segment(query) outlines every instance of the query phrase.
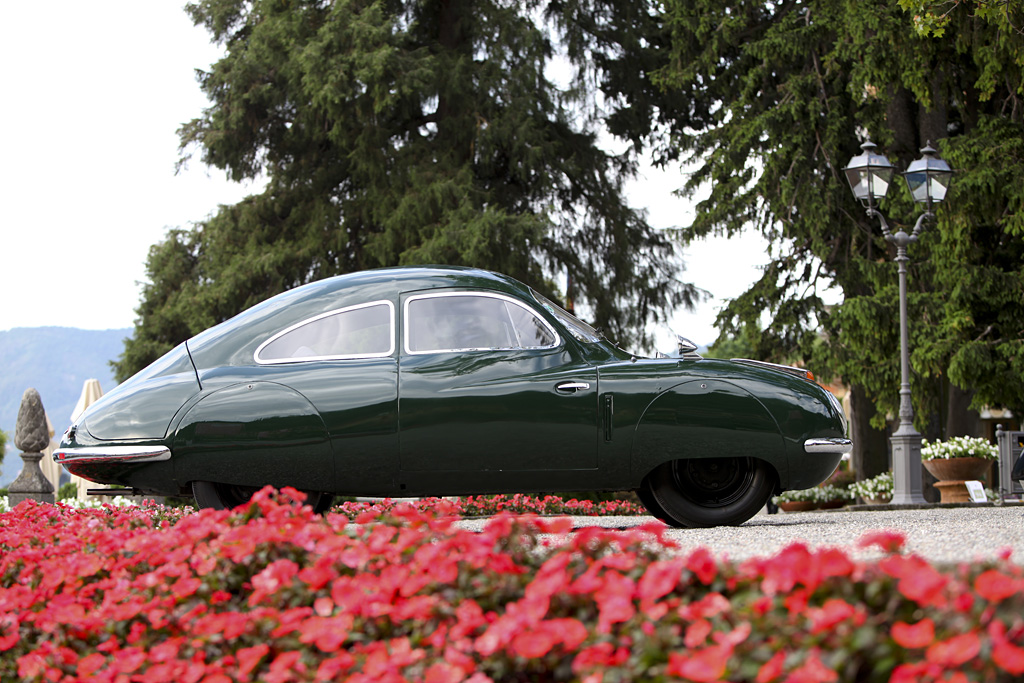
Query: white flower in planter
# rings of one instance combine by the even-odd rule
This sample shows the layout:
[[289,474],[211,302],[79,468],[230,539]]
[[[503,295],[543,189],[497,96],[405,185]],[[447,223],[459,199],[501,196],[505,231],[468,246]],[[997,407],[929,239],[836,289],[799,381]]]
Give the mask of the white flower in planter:
[[999,457],[997,447],[985,439],[976,437],[953,437],[945,441],[929,442],[923,439],[922,444],[921,456],[923,461],[942,459],[947,459],[973,457],[991,460],[995,460]]

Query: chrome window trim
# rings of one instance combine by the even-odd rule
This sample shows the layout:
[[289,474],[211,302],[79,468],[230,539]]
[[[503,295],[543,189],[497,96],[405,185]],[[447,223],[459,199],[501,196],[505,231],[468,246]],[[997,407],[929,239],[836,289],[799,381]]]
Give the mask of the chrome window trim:
[[75,447],[58,449],[51,454],[54,461],[61,464],[72,463],[98,463],[114,461],[123,462],[151,462],[164,461],[170,459],[171,453],[167,447],[158,445],[144,446],[125,446]]
[[[487,351],[512,350],[542,350],[556,348],[561,345],[562,340],[556,329],[540,315],[526,304],[513,297],[499,293],[471,290],[451,292],[440,292],[412,295],[405,300],[403,308],[403,345],[406,355],[424,355],[441,353]],[[441,298],[447,297],[480,297],[496,299],[518,306],[526,311],[540,322],[553,336],[554,342],[547,346],[489,347],[458,348],[448,349],[435,349],[416,351],[411,350],[410,343],[409,307],[413,302],[424,299]],[[519,341],[519,332],[515,329],[517,341]]]
[[[395,307],[393,302],[389,300],[380,300],[328,311],[303,320],[288,327],[273,335],[259,345],[254,353],[254,361],[260,365],[278,365],[314,361],[363,359],[389,357],[395,352]],[[365,354],[349,354],[312,356],[278,359],[261,359],[260,355],[264,348],[278,339],[299,328],[325,318],[342,314],[352,311],[382,305],[388,306],[389,318],[389,349],[385,352],[377,352]]]

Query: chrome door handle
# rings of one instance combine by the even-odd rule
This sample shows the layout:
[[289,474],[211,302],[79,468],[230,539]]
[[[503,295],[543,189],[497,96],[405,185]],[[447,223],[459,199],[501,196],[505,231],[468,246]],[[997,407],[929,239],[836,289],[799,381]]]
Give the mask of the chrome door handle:
[[585,382],[564,382],[557,385],[555,390],[566,393],[574,393],[583,390],[587,390],[590,388],[590,384]]

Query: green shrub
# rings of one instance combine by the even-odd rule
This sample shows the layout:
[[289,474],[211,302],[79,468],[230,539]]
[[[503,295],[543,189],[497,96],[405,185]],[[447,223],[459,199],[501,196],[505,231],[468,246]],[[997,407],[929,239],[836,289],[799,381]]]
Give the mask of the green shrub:
[[60,486],[57,492],[56,499],[60,501],[72,499],[77,499],[78,493],[78,487],[76,482],[66,482]]

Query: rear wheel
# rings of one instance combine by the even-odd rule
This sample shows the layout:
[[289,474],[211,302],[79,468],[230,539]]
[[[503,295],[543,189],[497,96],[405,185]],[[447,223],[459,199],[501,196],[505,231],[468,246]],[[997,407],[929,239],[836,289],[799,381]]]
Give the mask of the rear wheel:
[[641,488],[644,492],[640,497],[655,516],[674,526],[685,527],[706,527],[742,524],[751,518],[764,506],[771,496],[776,484],[774,471],[768,464],[755,458],[703,458],[672,461],[659,466],[644,479]]
[[[255,487],[225,484],[216,482],[192,481],[193,495],[199,508],[232,509],[241,505],[248,504],[254,494],[260,489]],[[307,497],[305,502],[313,507],[314,512],[320,514],[329,510],[333,501],[333,496],[329,493],[305,491]]]

